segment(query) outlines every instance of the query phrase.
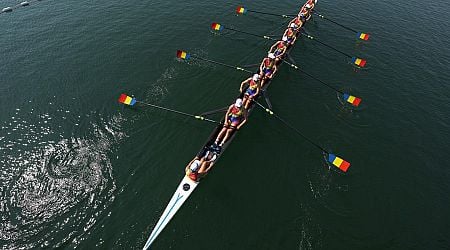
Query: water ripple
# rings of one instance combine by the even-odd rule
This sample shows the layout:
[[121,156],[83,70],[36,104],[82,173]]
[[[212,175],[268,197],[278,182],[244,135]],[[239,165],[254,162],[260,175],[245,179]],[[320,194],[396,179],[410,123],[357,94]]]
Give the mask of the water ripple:
[[[124,138],[125,134],[120,131],[121,117],[114,117],[109,120],[99,119],[99,122],[89,124],[92,135],[81,137],[71,136],[65,139],[57,124],[61,124],[62,115],[52,117],[49,113],[35,114],[32,109],[29,113],[18,110],[15,115],[1,125],[5,135],[0,136],[1,167],[0,180],[2,184],[0,188],[0,209],[1,215],[0,240],[7,249],[45,247],[49,246],[62,247],[71,244],[74,248],[85,236],[86,232],[95,225],[99,218],[103,216],[115,197],[116,184],[112,172],[112,165],[109,156],[117,142]],[[80,122],[83,117],[69,117],[73,121],[72,126]]]

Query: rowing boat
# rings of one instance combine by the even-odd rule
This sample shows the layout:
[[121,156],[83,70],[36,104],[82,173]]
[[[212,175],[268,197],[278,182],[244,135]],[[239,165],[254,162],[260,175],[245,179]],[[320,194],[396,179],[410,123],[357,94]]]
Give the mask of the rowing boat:
[[[153,229],[143,249],[145,250],[148,249],[157,237],[177,212],[197,187],[199,182],[194,181],[185,175],[182,179],[175,192],[169,202],[160,218]],[[222,129],[225,122],[225,118],[223,118],[221,122],[218,124],[202,147],[198,155],[202,155],[204,151],[210,149],[214,143],[215,139]],[[236,135],[238,131],[235,131],[230,137],[223,145],[214,162],[215,164]],[[262,93],[264,93],[274,78],[266,83],[261,90]],[[248,111],[248,116],[252,112],[256,105],[252,105]],[[293,46],[290,46],[288,49],[286,55],[291,50]],[[242,99],[243,94],[237,97]],[[300,36],[299,32],[296,37]],[[280,64],[284,61],[281,59]],[[260,98],[259,95],[256,100]],[[307,4],[305,3],[303,7]]]

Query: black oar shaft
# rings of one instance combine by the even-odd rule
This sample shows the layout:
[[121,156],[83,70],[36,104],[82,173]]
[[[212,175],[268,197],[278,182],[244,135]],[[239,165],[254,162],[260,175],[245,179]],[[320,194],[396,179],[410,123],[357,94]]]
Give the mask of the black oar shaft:
[[304,32],[301,33],[311,40],[315,41],[333,50],[346,56],[350,58],[354,57],[350,55],[329,45],[319,40],[318,40],[314,37]]
[[253,73],[254,72],[250,71],[238,66],[235,66],[212,60],[204,58],[197,56],[191,56],[194,58],[215,64],[216,64],[230,68],[242,71],[249,73]]
[[277,16],[285,18],[296,17],[293,15],[289,15],[279,14],[271,13],[263,12],[252,10],[247,10],[247,12],[250,12],[260,14],[266,15]]
[[305,71],[299,67],[283,59],[283,62],[287,63],[287,64],[296,69],[300,71],[306,75],[317,81],[330,88],[339,93],[344,94],[343,92],[339,90],[325,82],[314,76]]
[[235,29],[226,27],[223,29],[226,29],[241,33],[257,37],[265,39],[270,40],[276,41],[277,39],[272,38],[269,36],[264,35],[260,35],[248,32]]
[[294,127],[279,116],[271,110],[265,107],[261,104],[258,102],[254,100],[255,103],[260,107],[266,111],[266,112],[275,117],[280,121],[286,126],[291,129],[295,132],[300,136],[313,145],[322,151],[328,153],[328,151],[310,139],[302,133],[296,128]]
[[140,101],[135,101],[138,103],[152,107],[170,112],[171,112],[189,117],[190,117],[204,121],[206,121],[214,123],[220,123],[216,121],[206,118],[202,116],[196,115],[191,114],[176,110],[160,106],[153,104],[147,103]]
[[315,13],[315,15],[320,17],[321,18],[333,23],[341,27],[354,32],[357,33],[359,32],[351,28],[338,23],[320,14],[316,12],[313,12],[314,15]]

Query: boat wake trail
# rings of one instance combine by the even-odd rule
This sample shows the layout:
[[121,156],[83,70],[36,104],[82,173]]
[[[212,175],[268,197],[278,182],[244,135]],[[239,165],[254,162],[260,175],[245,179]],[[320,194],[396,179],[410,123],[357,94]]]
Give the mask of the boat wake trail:
[[[109,156],[114,146],[125,136],[120,130],[121,117],[114,117],[107,122],[100,118],[94,123],[88,124],[90,134],[82,137],[64,135],[66,129],[60,127],[62,123],[74,129],[82,122],[83,117],[68,117],[68,111],[58,110],[51,113],[38,114],[34,111],[22,113],[19,109],[11,120],[3,123],[2,128],[6,135],[0,137],[0,209],[2,222],[0,228],[0,241],[5,249],[57,247],[76,247],[89,233],[100,217],[107,216],[108,207],[114,201],[116,186],[112,171],[112,165]],[[89,114],[91,119],[97,114]]]

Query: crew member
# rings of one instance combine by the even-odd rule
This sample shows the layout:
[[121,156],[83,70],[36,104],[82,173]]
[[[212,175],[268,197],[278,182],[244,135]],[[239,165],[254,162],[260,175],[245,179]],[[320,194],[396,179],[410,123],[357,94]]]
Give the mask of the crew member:
[[245,109],[248,109],[253,99],[259,94],[260,90],[260,80],[261,78],[259,74],[255,74],[251,77],[247,79],[242,82],[240,88],[240,92],[242,93],[246,84],[248,84],[248,86],[244,93],[243,104]]
[[215,144],[221,147],[227,141],[230,136],[235,130],[239,130],[245,123],[247,119],[247,113],[243,106],[243,100],[239,97],[234,104],[230,105],[225,115],[225,123],[222,129],[215,140]]
[[261,87],[263,87],[266,81],[270,80],[276,72],[277,71],[277,67],[275,61],[275,56],[273,53],[269,53],[267,57],[263,59],[263,60],[260,66],[261,83]]
[[305,20],[306,22],[306,19],[302,18],[299,16],[296,17],[290,21],[289,25],[288,26],[288,27],[292,26],[292,23],[296,32],[299,32],[302,27],[304,23]]
[[198,182],[201,178],[205,176],[214,164],[214,163],[217,158],[217,154],[214,152],[205,149],[202,153],[201,155],[195,157],[186,167],[185,171],[187,176],[194,181]]
[[278,63],[284,56],[286,52],[287,48],[287,44],[285,41],[281,40],[282,41],[278,41],[273,45],[272,45],[269,51],[269,53],[273,53],[275,56],[275,63],[278,64]]
[[285,31],[283,35],[283,40],[285,40],[286,41],[288,46],[293,45],[295,42],[297,38],[296,35],[297,33],[295,29],[295,24],[292,23]]

